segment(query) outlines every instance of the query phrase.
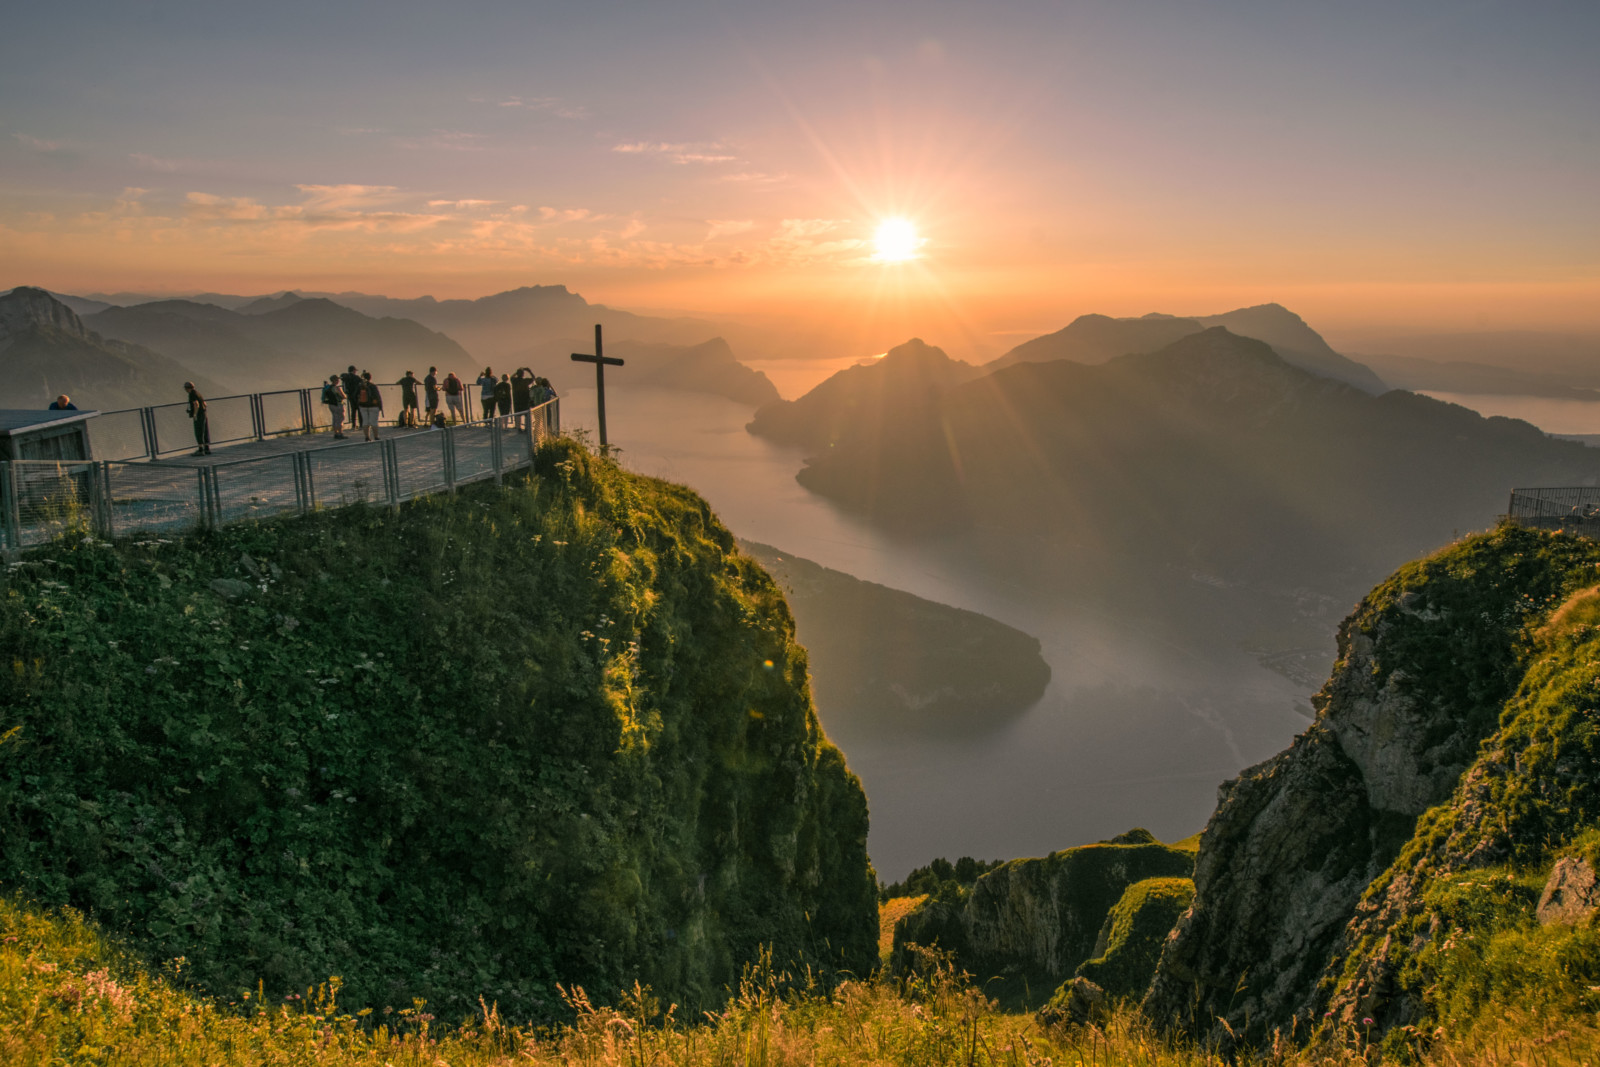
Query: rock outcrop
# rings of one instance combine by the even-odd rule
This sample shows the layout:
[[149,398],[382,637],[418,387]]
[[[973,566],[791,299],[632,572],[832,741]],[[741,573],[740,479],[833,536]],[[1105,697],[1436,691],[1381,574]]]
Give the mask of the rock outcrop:
[[1009,1005],[1029,1006],[1041,1003],[1094,954],[1097,938],[1109,913],[1132,884],[1152,878],[1188,877],[1194,864],[1192,854],[1160,843],[1141,829],[1108,842],[1059,851],[1046,857],[1013,860],[980,877],[971,890],[942,892],[902,919],[896,928],[891,966],[902,973],[911,967],[908,945],[934,946],[952,953],[958,966],[970,972],[987,992]]
[[[1195,902],[1168,943],[1143,1006],[1157,1021],[1221,1039],[1263,1040],[1275,1029],[1309,1028],[1355,945],[1370,943],[1407,908],[1370,887],[1398,859],[1426,809],[1449,799],[1484,739],[1492,734],[1526,667],[1526,626],[1560,603],[1600,553],[1595,544],[1506,527],[1404,568],[1369,595],[1342,627],[1334,675],[1317,697],[1318,719],[1288,750],[1224,785],[1195,864]],[[1373,968],[1344,982],[1371,991]],[[1406,873],[1402,869],[1389,880],[1388,895],[1402,894]],[[1458,798],[1482,819],[1499,808]],[[1372,1006],[1372,996],[1350,993],[1339,1002]],[[1473,773],[1497,774],[1480,759]],[[1360,905],[1364,919],[1348,931]]]
[[1077,968],[1077,977],[1090,980],[1114,997],[1140,999],[1147,991],[1164,945],[1176,922],[1192,904],[1194,895],[1193,881],[1188,878],[1154,878],[1135,883],[1127,889],[1105,919],[1090,958]]
[[1572,925],[1587,919],[1600,910],[1600,890],[1594,868],[1580,858],[1565,857],[1557,862],[1542,891],[1536,910],[1537,918],[1541,925],[1561,923]]

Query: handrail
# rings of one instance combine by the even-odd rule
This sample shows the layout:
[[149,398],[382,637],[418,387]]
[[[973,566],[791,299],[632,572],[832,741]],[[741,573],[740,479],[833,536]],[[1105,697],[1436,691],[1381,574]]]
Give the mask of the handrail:
[[[331,430],[331,423],[319,423],[317,413],[326,407],[319,399],[323,382],[311,388],[274,390],[206,398],[209,414],[215,406],[242,400],[248,403],[250,432],[212,439],[210,444],[223,445],[295,434],[309,434]],[[137,449],[113,456],[104,455],[99,458],[120,462],[138,459],[153,460],[190,451],[194,446],[186,437],[173,445],[163,445],[159,416],[181,409],[187,411],[188,401],[178,401],[170,403],[97,412],[89,419],[91,444],[94,440],[94,426],[107,424],[119,417],[138,416]],[[268,429],[267,398],[298,396],[297,424],[277,429]],[[463,421],[454,425],[473,425],[489,421],[473,413],[481,410],[481,398],[476,398],[477,384],[463,381],[462,402]],[[377,384],[399,386],[401,382]]]
[[[530,466],[540,441],[561,433],[558,397],[521,411],[371,441],[348,441],[205,462],[197,465],[103,460],[70,461],[20,460],[0,462],[0,540],[11,549],[48,539],[69,528],[87,528],[108,539],[133,530],[168,530],[189,526],[214,527],[231,521],[228,513],[266,515],[309,512],[366,498],[381,485],[381,503],[395,510],[404,501],[437,492],[454,492],[459,485],[492,478],[498,484],[506,473]],[[372,477],[372,460],[376,460],[382,474]],[[30,522],[23,522],[23,503],[28,506]]]

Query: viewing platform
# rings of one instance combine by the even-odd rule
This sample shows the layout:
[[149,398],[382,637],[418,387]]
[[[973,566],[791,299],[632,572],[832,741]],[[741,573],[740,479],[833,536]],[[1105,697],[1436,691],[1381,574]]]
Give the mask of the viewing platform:
[[[321,390],[292,390],[208,399],[212,453],[197,456],[192,424],[184,403],[107,412],[72,412],[72,424],[85,428],[81,458],[0,459],[0,546],[12,550],[48,542],[71,529],[84,529],[106,539],[164,534],[364,502],[397,509],[401,502],[528,468],[541,441],[560,434],[559,398],[522,411],[435,428],[382,424],[378,441],[363,442],[360,430],[350,430],[348,440],[334,440],[326,406],[314,402]],[[19,426],[51,422],[32,413],[8,412]]]

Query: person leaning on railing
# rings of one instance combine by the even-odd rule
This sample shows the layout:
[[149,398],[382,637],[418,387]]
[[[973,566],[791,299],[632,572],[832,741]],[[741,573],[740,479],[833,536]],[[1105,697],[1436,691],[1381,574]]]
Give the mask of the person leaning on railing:
[[339,374],[332,374],[323,388],[322,401],[329,409],[333,435],[334,439],[346,439],[343,430],[345,419],[345,408],[346,394],[343,388]]
[[[493,387],[493,401],[498,407],[499,415],[506,415],[510,413],[511,409],[513,391],[508,374],[502,374],[500,379]],[[493,414],[492,410],[489,414]]]
[[439,408],[439,380],[437,376],[437,367],[430,367],[428,373],[423,380],[426,406],[425,410],[426,420],[430,425],[434,423],[436,414]]
[[350,424],[352,428],[360,428],[361,424],[358,400],[360,393],[361,378],[354,365],[350,365],[345,372],[339,375],[349,407]]
[[419,409],[417,392],[417,388],[420,383],[411,370],[407,370],[398,383],[402,390],[402,410],[399,420],[399,425],[410,427],[417,427],[419,419],[418,414]]
[[451,371],[446,377],[443,383],[446,404],[453,424],[466,421],[464,406],[464,383]]
[[61,394],[49,405],[48,410],[57,410],[74,411],[79,410],[67,394]]
[[187,412],[192,421],[197,448],[193,455],[211,455],[207,407],[205,400],[197,390],[193,382],[185,382],[184,387],[187,394]]

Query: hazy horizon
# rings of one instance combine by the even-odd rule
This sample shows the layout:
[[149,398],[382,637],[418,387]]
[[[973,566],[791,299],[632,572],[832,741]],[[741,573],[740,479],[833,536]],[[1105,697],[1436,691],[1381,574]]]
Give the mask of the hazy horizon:
[[[15,282],[68,292],[354,290],[397,296],[471,297],[531,284],[561,284],[610,307],[683,309],[781,327],[823,320],[852,347],[874,352],[916,334],[959,354],[998,351],[1085,314],[1204,313],[1274,301],[1295,310],[1339,347],[1384,334],[1523,329],[1600,331],[1600,213],[1590,187],[1600,156],[1600,71],[1591,60],[1600,11],[1586,4],[1295,7],[1251,3],[1126,5],[1015,3],[983,17],[952,3],[780,5],[708,1],[663,8],[622,4],[576,10],[487,2],[447,10],[418,5],[277,6],[247,10],[176,1],[138,9],[98,1],[15,11],[0,49],[0,244]],[[888,218],[908,223],[902,253],[885,256],[875,235]]]

